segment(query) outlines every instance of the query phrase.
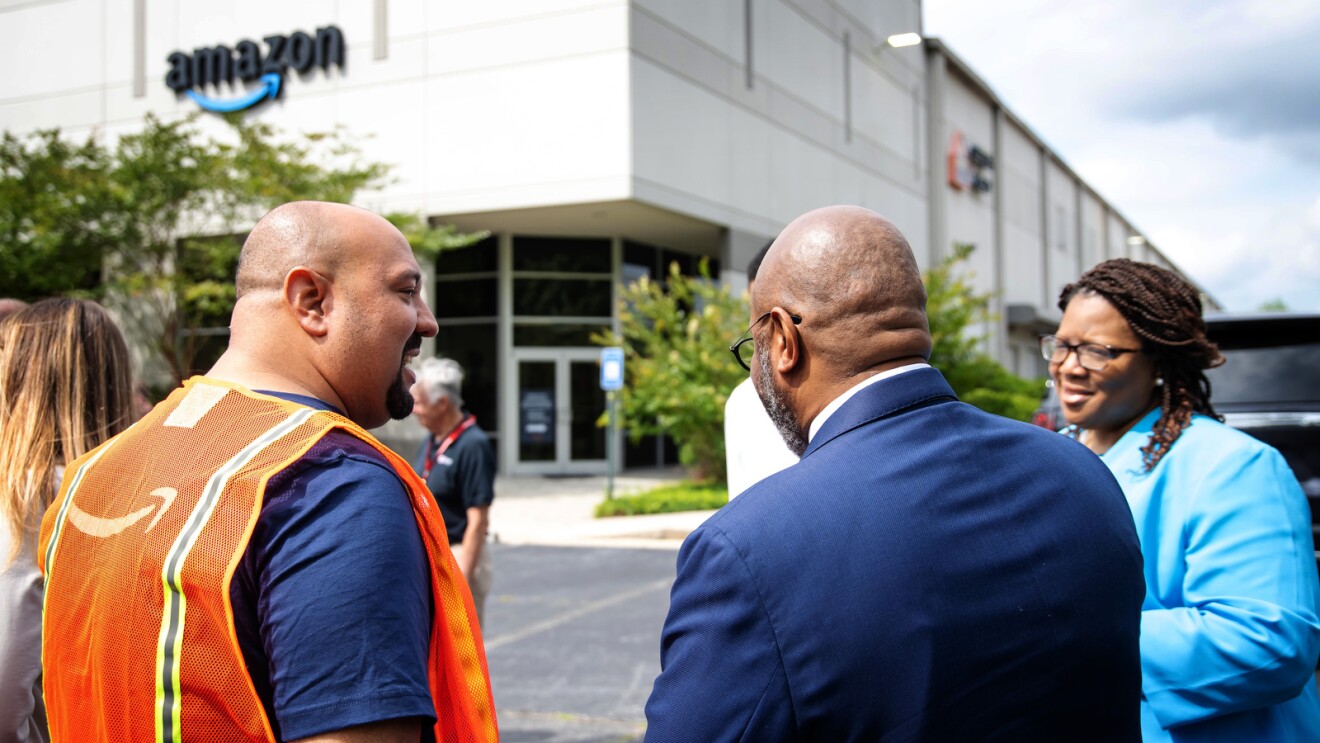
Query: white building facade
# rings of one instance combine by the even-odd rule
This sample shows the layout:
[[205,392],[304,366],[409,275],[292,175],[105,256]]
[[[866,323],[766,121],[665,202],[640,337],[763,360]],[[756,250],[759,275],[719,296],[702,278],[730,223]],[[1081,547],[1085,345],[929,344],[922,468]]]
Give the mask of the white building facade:
[[[833,202],[860,204],[888,216],[906,234],[924,268],[964,243],[975,244],[969,265],[978,288],[995,294],[996,321],[987,328],[990,353],[1019,375],[1043,375],[1035,336],[1054,327],[1060,287],[1100,260],[1121,256],[1173,266],[1014,115],[972,71],[936,39],[905,49],[884,44],[891,34],[921,31],[920,0],[307,0],[293,4],[237,0],[0,0],[0,128],[19,133],[57,126],[71,136],[113,136],[138,128],[147,112],[167,118],[257,97],[277,74],[279,93],[244,110],[284,131],[321,131],[337,125],[354,135],[367,158],[394,165],[395,183],[361,202],[376,211],[417,211],[435,221],[493,233],[487,242],[443,256],[432,271],[429,299],[442,325],[433,350],[456,358],[468,369],[467,401],[496,442],[501,470],[508,473],[600,472],[605,452],[594,332],[615,325],[615,286],[679,261],[688,272],[705,256],[733,288],[744,288],[747,261],[793,217]],[[627,446],[626,463],[635,467],[673,461],[662,440]],[[391,425],[384,436],[402,447],[421,434],[413,424]]]

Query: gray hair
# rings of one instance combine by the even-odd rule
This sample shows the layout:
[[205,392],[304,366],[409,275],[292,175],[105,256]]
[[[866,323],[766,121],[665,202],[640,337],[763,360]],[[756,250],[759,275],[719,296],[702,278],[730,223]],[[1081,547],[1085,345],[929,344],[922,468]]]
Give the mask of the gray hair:
[[422,361],[417,373],[417,381],[431,403],[437,402],[441,398],[448,398],[456,408],[462,409],[464,403],[460,391],[465,374],[463,369],[456,361],[446,358],[433,358]]

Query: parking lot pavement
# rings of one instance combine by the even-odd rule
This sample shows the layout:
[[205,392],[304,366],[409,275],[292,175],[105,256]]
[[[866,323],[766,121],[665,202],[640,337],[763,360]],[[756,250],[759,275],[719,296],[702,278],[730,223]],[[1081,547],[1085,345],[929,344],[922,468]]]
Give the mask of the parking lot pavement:
[[645,730],[644,706],[659,667],[659,642],[674,573],[675,553],[669,550],[495,545],[491,547],[494,581],[487,605],[485,641],[502,741],[506,743],[623,743],[640,740]]

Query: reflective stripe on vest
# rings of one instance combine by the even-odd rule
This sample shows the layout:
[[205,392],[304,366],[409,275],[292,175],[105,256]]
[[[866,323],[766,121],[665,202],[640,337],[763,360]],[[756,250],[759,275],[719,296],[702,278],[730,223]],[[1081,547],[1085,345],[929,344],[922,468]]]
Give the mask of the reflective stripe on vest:
[[486,664],[471,598],[448,546],[443,520],[424,485],[406,462],[346,418],[201,377],[190,380],[134,427],[69,466],[61,494],[43,521],[39,558],[47,581],[43,643],[44,681],[52,738],[56,741],[184,741],[272,740],[274,736],[239,649],[228,588],[257,520],[268,480],[300,458],[330,431],[341,429],[378,450],[407,486],[416,521],[429,557],[434,615],[428,657],[428,676],[438,719],[435,730],[437,741],[464,743],[494,741],[498,738]]
[[201,499],[193,510],[184,528],[166,554],[162,580],[164,587],[164,610],[160,628],[158,653],[159,683],[157,690],[157,743],[181,743],[181,700],[179,656],[186,613],[186,600],[181,586],[183,562],[193,548],[202,527],[209,519],[219,501],[221,492],[235,473],[268,446],[308,420],[316,411],[305,407],[272,428],[237,454],[209,479]]

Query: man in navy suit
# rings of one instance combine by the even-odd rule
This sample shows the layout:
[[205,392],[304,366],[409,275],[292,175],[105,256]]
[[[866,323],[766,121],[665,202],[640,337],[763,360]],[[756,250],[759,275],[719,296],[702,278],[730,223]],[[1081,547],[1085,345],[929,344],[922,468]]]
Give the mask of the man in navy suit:
[[1139,544],[1124,496],[1101,460],[1069,438],[960,404],[940,373],[926,364],[932,345],[925,314],[925,293],[911,249],[893,224],[859,207],[831,207],[807,213],[783,231],[764,261],[752,301],[752,374],[757,392],[800,463],[755,485],[692,533],[682,547],[662,641],[662,668],[647,706],[647,743],[715,743],[723,741],[1029,741],[1034,742],[1139,741],[1139,619],[1144,590]]

